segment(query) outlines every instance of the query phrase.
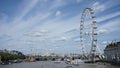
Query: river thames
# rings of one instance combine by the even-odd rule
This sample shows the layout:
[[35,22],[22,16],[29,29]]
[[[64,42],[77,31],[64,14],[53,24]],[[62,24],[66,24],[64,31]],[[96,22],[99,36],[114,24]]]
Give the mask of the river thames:
[[[0,65],[0,68],[67,68],[67,64],[64,62],[59,63],[55,63],[52,61],[40,61],[36,62],[30,62],[16,63],[8,65]],[[72,68],[120,68],[119,66],[114,66],[107,64],[106,65],[100,64],[83,64],[85,63],[81,64],[78,66],[72,66]]]

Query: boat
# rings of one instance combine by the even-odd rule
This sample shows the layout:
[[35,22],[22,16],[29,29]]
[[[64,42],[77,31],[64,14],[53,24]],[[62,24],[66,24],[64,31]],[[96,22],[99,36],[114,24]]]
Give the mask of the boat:
[[71,60],[70,62],[70,59],[66,59],[65,63],[68,64],[70,64]]

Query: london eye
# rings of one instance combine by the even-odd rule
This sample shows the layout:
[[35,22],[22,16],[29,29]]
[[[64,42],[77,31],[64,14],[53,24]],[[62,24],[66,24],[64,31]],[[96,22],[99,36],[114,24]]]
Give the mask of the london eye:
[[[89,8],[86,8],[83,12],[81,17],[80,26],[80,43],[82,47],[82,53],[84,58],[86,55],[85,45],[86,46],[87,46],[85,41],[89,38],[90,39],[90,43],[88,43],[92,46],[91,47],[89,55],[89,59],[94,62],[95,60],[96,51],[97,43],[97,27],[95,19],[95,17],[93,9]],[[87,14],[91,15],[90,16],[90,20],[92,21],[88,21],[90,24],[87,26],[85,26],[85,24],[86,22],[85,22]],[[89,27],[87,30],[86,27]],[[84,38],[88,37],[87,38],[87,39]]]

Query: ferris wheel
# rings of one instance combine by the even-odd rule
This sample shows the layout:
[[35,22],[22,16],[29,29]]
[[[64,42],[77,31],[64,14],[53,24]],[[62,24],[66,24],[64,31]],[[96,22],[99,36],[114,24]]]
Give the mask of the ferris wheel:
[[[93,62],[96,54],[97,40],[97,27],[95,19],[95,15],[94,14],[93,9],[89,8],[86,8],[83,12],[81,17],[80,26],[80,42],[82,43],[80,43],[82,47],[82,52],[84,57],[86,53],[85,48],[85,44],[86,46],[85,41],[86,41],[85,36],[88,35],[89,35],[89,38],[91,41],[90,45],[91,43],[91,49],[89,54],[92,58],[91,59]],[[91,22],[90,23],[92,24],[89,25],[89,29],[92,29],[88,32],[86,32],[86,31],[85,27],[86,29],[85,23],[86,17],[89,12]]]

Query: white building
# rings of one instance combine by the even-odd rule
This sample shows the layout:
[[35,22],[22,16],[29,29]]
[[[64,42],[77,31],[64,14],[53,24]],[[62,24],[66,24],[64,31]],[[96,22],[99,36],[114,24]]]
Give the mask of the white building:
[[108,44],[105,49],[104,52],[105,57],[106,61],[111,62],[113,62],[120,63],[120,42],[113,42],[109,44]]

